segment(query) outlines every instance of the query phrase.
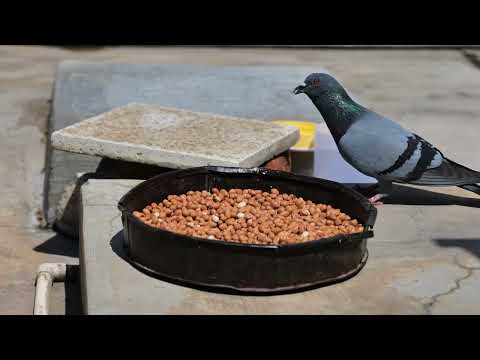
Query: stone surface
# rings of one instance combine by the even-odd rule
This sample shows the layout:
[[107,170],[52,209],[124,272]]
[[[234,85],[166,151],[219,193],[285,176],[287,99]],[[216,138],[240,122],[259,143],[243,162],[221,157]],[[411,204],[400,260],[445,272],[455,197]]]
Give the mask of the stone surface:
[[[480,304],[476,300],[475,292],[480,290],[480,278],[473,276],[466,278],[467,271],[456,259],[467,255],[461,247],[447,247],[439,245],[437,237],[441,235],[448,237],[472,236],[474,229],[467,225],[473,216],[464,216],[468,211],[475,216],[480,216],[480,208],[471,209],[457,206],[443,206],[441,213],[436,205],[411,206],[399,205],[386,205],[379,210],[379,215],[374,229],[375,237],[368,242],[370,256],[366,266],[358,275],[347,281],[331,286],[294,294],[270,296],[250,296],[217,294],[172,284],[152,278],[136,270],[124,260],[122,225],[117,205],[118,199],[139,181],[133,180],[90,180],[81,188],[83,221],[80,249],[80,265],[82,272],[82,290],[84,310],[86,314],[415,314],[480,312]],[[449,301],[450,292],[459,298],[454,301]],[[480,240],[470,238],[471,246]],[[410,196],[415,197],[415,190]]]
[[480,279],[480,268],[474,269],[465,269],[465,270],[461,277],[457,278],[455,282],[451,284],[450,288],[442,293],[438,294],[432,302],[432,308],[431,313],[434,315],[442,314],[449,315],[478,315],[480,312],[478,306],[478,295]]
[[52,134],[52,146],[57,149],[71,152],[155,165],[175,169],[203,166],[257,167],[293,146],[299,140],[299,132],[297,128],[276,125],[263,121],[205,113],[194,112],[185,110],[154,105],[132,103],[62,129]]
[[[308,119],[319,117],[315,109],[308,105],[307,98],[297,99],[291,92],[296,85],[303,80],[308,73],[318,71],[319,67],[283,66],[244,66],[240,67],[228,66],[178,65],[118,64],[64,62],[59,65],[55,85],[52,114],[49,134],[57,130],[132,102],[148,103],[200,112],[219,114],[228,116],[272,120],[281,118]],[[48,194],[44,209],[48,216],[49,222],[53,221],[55,209],[66,185],[72,181],[76,172],[93,172],[100,161],[97,157],[75,154],[54,150],[49,153]]]

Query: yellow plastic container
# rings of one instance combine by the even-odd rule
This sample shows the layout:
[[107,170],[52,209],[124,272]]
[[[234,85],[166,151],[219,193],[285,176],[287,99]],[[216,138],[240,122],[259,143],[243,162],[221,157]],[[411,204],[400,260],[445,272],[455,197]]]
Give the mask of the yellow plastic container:
[[315,143],[316,123],[312,122],[299,121],[291,120],[273,120],[272,123],[283,126],[294,126],[298,128],[300,132],[300,138],[298,142],[291,148],[295,150],[306,151],[310,151],[314,149]]

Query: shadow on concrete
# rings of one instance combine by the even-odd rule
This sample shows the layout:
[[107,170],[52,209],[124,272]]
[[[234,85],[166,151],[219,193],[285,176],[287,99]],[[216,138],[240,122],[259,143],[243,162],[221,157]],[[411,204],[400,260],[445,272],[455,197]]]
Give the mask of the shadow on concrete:
[[126,250],[123,243],[124,241],[123,230],[121,230],[114,236],[112,238],[110,242],[110,245],[114,253],[127,262],[129,262]]
[[435,192],[427,190],[415,188],[403,185],[393,184],[391,195],[383,201],[385,204],[408,205],[456,205],[476,208],[480,208],[480,197],[476,196],[472,192],[472,197],[464,197],[441,193],[441,188],[438,189],[439,192]]
[[80,216],[79,212],[80,208],[80,192],[82,185],[86,183],[89,179],[124,179],[145,180],[154,176],[173,170],[152,165],[137,163],[118,160],[103,158],[94,173],[88,173],[84,174],[76,180],[75,187],[60,217],[56,219],[53,225],[53,229],[59,233],[72,238],[78,241],[79,237]]
[[480,259],[480,238],[471,238],[449,239],[444,239],[438,238],[440,239],[433,239],[433,242],[437,245],[441,247],[455,247],[464,249],[470,253]]
[[78,241],[79,237],[79,217],[80,195],[80,190],[82,185],[92,178],[96,178],[95,173],[86,173],[80,177],[76,180],[75,187],[66,205],[60,218],[56,219],[53,225],[53,230],[59,233],[74,239],[74,240]]
[[79,254],[79,243],[74,239],[64,236],[60,234],[57,234],[51,238],[47,240],[43,243],[35,247],[33,250],[38,252],[50,254],[59,255],[78,258]]
[[64,283],[65,293],[65,315],[82,315],[83,311],[81,291],[79,271],[79,265],[67,265],[66,283]]

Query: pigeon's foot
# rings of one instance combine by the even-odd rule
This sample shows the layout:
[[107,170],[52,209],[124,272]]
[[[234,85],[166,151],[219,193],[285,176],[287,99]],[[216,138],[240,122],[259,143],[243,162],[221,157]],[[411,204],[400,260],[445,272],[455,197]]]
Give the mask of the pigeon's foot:
[[371,204],[377,207],[384,204],[383,203],[383,202],[378,201],[388,196],[388,194],[376,194],[368,199]]

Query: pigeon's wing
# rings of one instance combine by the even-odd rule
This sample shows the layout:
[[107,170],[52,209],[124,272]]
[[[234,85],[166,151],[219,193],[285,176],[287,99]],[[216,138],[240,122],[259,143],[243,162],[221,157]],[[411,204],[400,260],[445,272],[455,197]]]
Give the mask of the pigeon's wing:
[[[363,173],[376,178],[388,181],[400,182],[427,181],[427,179],[420,180],[426,171],[439,167],[445,161],[441,152],[419,136],[405,129],[398,124],[373,112],[368,112],[348,129],[339,142],[339,149],[343,156],[350,164]],[[435,177],[434,173],[427,173],[431,177]]]
[[480,173],[445,158],[441,152],[423,138],[405,129],[396,123],[373,112],[370,112],[351,126],[340,140],[339,145],[340,152],[349,163],[363,173],[382,180],[420,185],[432,185],[455,186],[480,183]]
[[475,171],[464,166],[456,163],[448,159],[444,158],[440,166],[423,171],[418,179],[412,179],[407,182],[409,183],[418,185],[459,186],[480,183],[480,172]]

